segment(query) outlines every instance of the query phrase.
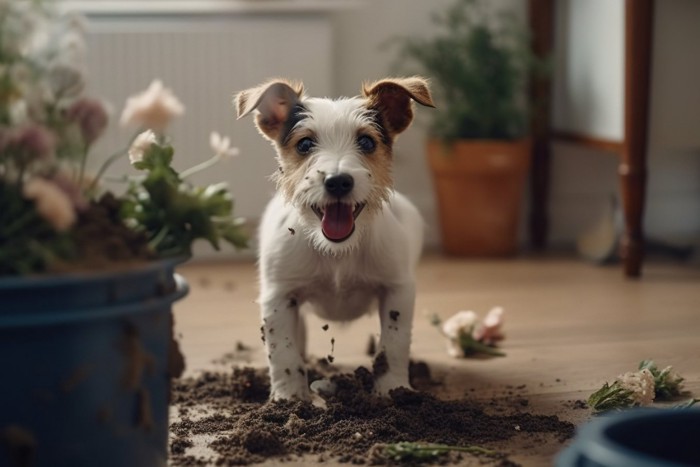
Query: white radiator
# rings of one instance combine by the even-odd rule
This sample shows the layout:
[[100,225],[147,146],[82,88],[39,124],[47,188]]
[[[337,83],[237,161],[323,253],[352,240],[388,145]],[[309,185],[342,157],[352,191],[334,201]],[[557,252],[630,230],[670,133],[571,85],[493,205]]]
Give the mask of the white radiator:
[[[186,107],[186,114],[173,124],[170,132],[175,143],[177,168],[187,168],[210,157],[209,135],[212,130],[231,136],[242,155],[194,178],[198,182],[229,181],[236,200],[236,214],[245,217],[255,224],[274,188],[267,178],[275,169],[272,148],[254,130],[252,117],[237,122],[231,100],[235,92],[254,85],[270,77],[283,76],[303,80],[309,92],[315,95],[332,95],[332,33],[329,19],[323,14],[228,15],[217,16],[103,16],[89,19],[89,93],[106,99],[114,106],[111,128],[100,142],[92,159],[93,168],[114,149],[125,145],[133,131],[118,128],[117,122],[126,98],[135,92],[145,89],[152,79],[159,78],[174,91]],[[126,160],[120,160],[109,173],[120,174],[131,170]],[[199,255],[208,255],[208,248],[198,248]]]

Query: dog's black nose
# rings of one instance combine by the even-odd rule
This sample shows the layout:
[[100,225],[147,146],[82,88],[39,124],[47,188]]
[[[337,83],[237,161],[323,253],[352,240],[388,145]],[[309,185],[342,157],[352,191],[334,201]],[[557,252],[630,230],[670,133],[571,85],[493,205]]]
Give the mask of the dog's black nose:
[[352,176],[347,174],[339,174],[335,175],[330,175],[325,178],[324,185],[327,192],[332,196],[340,198],[350,193],[354,186],[354,180]]

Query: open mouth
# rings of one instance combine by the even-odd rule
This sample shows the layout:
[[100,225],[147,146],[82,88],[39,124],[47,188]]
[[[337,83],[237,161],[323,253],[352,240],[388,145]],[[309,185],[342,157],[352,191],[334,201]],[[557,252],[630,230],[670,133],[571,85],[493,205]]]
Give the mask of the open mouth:
[[351,236],[354,231],[355,225],[355,221],[364,208],[366,203],[358,203],[353,205],[337,201],[321,207],[312,204],[311,208],[321,221],[322,231],[325,237],[332,242],[342,242]]

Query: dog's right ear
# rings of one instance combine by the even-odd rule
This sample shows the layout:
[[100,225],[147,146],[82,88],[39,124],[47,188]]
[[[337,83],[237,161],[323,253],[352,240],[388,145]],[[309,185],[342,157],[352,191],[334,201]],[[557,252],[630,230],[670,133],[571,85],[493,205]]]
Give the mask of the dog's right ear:
[[239,92],[234,99],[239,119],[257,109],[256,124],[261,133],[273,141],[277,139],[291,111],[300,100],[303,93],[303,84],[299,82],[292,82],[281,79],[274,79],[254,88]]

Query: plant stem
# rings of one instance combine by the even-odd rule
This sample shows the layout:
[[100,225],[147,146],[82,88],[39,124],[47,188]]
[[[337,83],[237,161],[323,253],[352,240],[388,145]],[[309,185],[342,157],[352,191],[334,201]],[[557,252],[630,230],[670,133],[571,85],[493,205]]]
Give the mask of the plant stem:
[[180,175],[180,179],[183,180],[190,176],[195,174],[212,166],[216,164],[219,160],[219,156],[213,156],[213,157],[203,162],[181,172]]
[[169,230],[167,225],[164,225],[158,232],[149,242],[149,246],[152,250],[158,252],[157,248],[160,243],[166,236]]
[[81,187],[83,186],[85,171],[89,149],[89,145],[85,144],[84,143],[80,166],[78,180],[78,186]]
[[484,353],[488,355],[495,356],[505,356],[505,353],[495,348],[488,345],[482,343],[473,338],[470,334],[462,333],[460,336],[460,346],[464,351],[465,355],[473,353]]
[[98,171],[94,179],[86,191],[89,193],[93,191],[96,187],[105,171],[117,160],[121,157],[126,154],[136,138],[140,133],[139,131],[132,136],[127,146],[112,154],[107,158]]

